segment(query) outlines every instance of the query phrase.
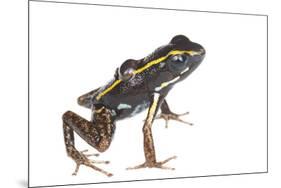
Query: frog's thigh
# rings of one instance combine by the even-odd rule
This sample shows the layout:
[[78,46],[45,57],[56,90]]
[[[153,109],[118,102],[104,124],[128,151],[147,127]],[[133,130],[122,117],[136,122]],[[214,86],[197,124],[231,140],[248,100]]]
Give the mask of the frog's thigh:
[[101,125],[100,123],[98,127],[97,126],[97,125],[87,120],[73,112],[69,111],[65,112],[63,116],[64,127],[63,125],[64,132],[65,142],[67,150],[68,150],[68,148],[74,147],[74,140],[73,131],[74,131],[83,139],[90,145],[97,149],[98,151],[102,152],[106,150],[109,146],[112,140],[112,137],[115,129],[115,125],[114,122],[107,121],[107,122]]
[[91,99],[92,101],[92,96],[96,94],[95,93],[101,88],[98,88],[85,94],[79,97],[78,98],[77,100],[78,104],[82,106],[87,108],[91,108],[92,103]]

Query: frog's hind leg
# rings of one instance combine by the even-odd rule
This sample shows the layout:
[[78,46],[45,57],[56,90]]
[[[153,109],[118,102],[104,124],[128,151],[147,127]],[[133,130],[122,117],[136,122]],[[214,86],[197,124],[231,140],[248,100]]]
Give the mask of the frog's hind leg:
[[180,114],[173,113],[170,109],[167,102],[165,101],[167,100],[164,100],[161,106],[161,113],[154,119],[164,119],[165,121],[165,127],[168,128],[168,124],[169,120],[173,120],[181,122],[189,125],[193,125],[192,123],[185,121],[180,118],[180,116],[183,116],[189,114],[189,112],[187,112]]
[[[75,112],[67,111],[63,116],[63,124],[64,138],[66,149],[68,156],[72,158],[76,163],[76,167],[75,171],[72,175],[76,175],[78,171],[80,166],[83,165],[87,166],[108,176],[112,176],[112,174],[101,169],[94,165],[94,163],[101,163],[108,164],[110,161],[94,161],[88,158],[91,154],[85,154],[86,150],[80,152],[75,148],[74,137],[74,131],[83,139],[89,144],[98,150],[98,151],[103,152],[108,148],[111,142],[113,134],[115,129],[115,125],[113,121],[109,110],[103,107],[101,107],[95,116],[97,118],[95,123],[89,121],[74,113]],[[96,156],[98,154],[93,154]]]
[[80,105],[87,108],[91,108],[92,106],[92,97],[96,95],[97,91],[101,88],[98,88],[94,90],[82,95],[83,96],[78,97],[77,101],[79,105]]

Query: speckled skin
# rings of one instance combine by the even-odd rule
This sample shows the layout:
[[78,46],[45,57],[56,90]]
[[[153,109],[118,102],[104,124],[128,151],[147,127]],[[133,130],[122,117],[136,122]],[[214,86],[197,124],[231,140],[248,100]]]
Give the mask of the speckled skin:
[[[96,161],[92,162],[84,152],[80,152],[75,148],[73,131],[75,132],[89,144],[95,148],[100,152],[104,152],[109,147],[113,137],[115,128],[115,121],[130,117],[148,108],[148,113],[143,128],[145,162],[140,165],[127,169],[134,169],[146,167],[152,167],[168,169],[173,169],[162,165],[175,157],[175,156],[169,158],[161,162],[157,162],[151,128],[154,120],[156,118],[162,118],[166,120],[166,127],[168,120],[174,119],[188,124],[178,117],[181,115],[171,112],[165,99],[168,93],[176,83],[180,82],[193,72],[203,59],[205,55],[205,51],[202,46],[191,41],[183,35],[178,35],[173,38],[170,43],[157,49],[150,55],[145,58],[138,60],[128,59],[115,72],[114,78],[110,82],[103,86],[83,95],[78,98],[78,104],[83,106],[92,110],[92,119],[89,121],[71,111],[65,112],[63,116],[63,124],[65,144],[67,153],[77,164],[74,175],[76,175],[80,165],[86,165],[108,176],[113,175],[93,165]],[[159,108],[161,108],[161,114],[157,117],[156,116]],[[103,163],[108,163],[108,161],[100,161]]]

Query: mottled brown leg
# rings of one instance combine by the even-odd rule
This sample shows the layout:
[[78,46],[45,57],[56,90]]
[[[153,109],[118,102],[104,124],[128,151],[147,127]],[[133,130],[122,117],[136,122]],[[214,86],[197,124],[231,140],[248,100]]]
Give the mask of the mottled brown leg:
[[169,120],[173,120],[181,122],[189,125],[193,125],[192,123],[185,121],[181,119],[180,120],[180,116],[186,115],[190,113],[189,112],[181,113],[183,114],[178,114],[171,112],[167,103],[166,100],[164,100],[161,106],[161,112],[158,116],[157,115],[155,119],[164,119],[165,121],[165,127],[168,128],[168,124]]
[[102,107],[95,117],[97,118],[95,124],[86,120],[78,115],[70,111],[66,112],[63,116],[63,122],[64,138],[67,152],[68,156],[72,158],[76,163],[76,167],[75,171],[72,175],[76,175],[79,169],[80,165],[85,165],[108,176],[112,176],[112,174],[105,171],[92,164],[95,163],[101,163],[108,164],[110,161],[94,161],[87,158],[90,156],[98,156],[98,154],[84,154],[89,150],[84,150],[79,152],[75,147],[74,139],[74,135],[73,130],[82,138],[88,143],[99,151],[102,152],[106,150],[109,146],[114,132],[115,126],[111,119],[109,111],[103,107]]
[[141,164],[134,167],[131,167],[127,168],[128,170],[133,169],[146,168],[144,167],[154,168],[152,167],[157,168],[174,170],[174,168],[166,167],[162,165],[164,164],[171,160],[176,158],[176,156],[171,157],[163,161],[159,162],[156,161],[156,157],[153,139],[152,132],[151,128],[152,128],[153,119],[154,119],[156,113],[159,108],[159,104],[161,104],[161,100],[162,100],[160,95],[156,93],[157,94],[154,94],[153,100],[151,103],[145,123],[143,128],[144,140],[144,146],[145,162]]

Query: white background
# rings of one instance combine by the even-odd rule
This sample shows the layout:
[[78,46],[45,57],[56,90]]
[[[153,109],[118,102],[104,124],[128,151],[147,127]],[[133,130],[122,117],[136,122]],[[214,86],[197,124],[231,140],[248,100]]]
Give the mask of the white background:
[[[26,129],[27,115],[26,107],[27,101],[26,62],[27,54],[26,43],[27,45],[26,33],[26,3],[20,6],[11,2],[9,7],[5,8],[6,11],[1,11],[1,18],[8,18],[4,28],[1,32],[2,44],[5,44],[2,55],[5,67],[1,68],[1,85],[6,86],[1,94],[1,112],[4,114],[2,124],[4,128],[1,135],[1,146],[3,150],[1,157],[2,166],[1,175],[3,185],[7,185],[15,187],[24,185],[26,181],[26,160],[27,162],[26,153]],[[262,175],[235,176],[229,177],[204,178],[166,181],[162,181],[114,184],[108,184],[103,186],[147,186],[176,186],[185,185],[195,187],[215,186],[218,187],[235,187],[243,185],[259,187],[269,186],[273,183],[275,187],[281,184],[277,178],[280,171],[280,161],[279,163],[280,153],[277,149],[280,142],[278,135],[280,130],[278,123],[280,124],[278,116],[278,105],[281,102],[277,100],[277,96],[280,96],[280,90],[277,89],[278,78],[279,66],[277,65],[278,61],[277,45],[280,28],[274,26],[277,17],[277,7],[267,1],[267,3],[249,1],[246,3],[237,1],[225,4],[217,2],[205,3],[200,1],[189,4],[163,2],[162,7],[166,7],[198,9],[243,12],[248,12],[265,13],[270,14],[270,55],[270,65],[269,69],[270,77],[270,82],[269,86],[270,90],[270,117],[270,140],[270,161],[269,166],[270,173]],[[161,6],[156,3],[147,3],[143,2],[141,5],[154,6],[152,5]],[[194,73],[189,80],[196,79],[197,80],[199,76]],[[195,118],[195,112],[188,106],[193,115],[188,118]],[[202,75],[203,63],[197,73]],[[171,129],[165,130],[170,135],[174,134]],[[3,13],[9,14],[2,17]],[[180,125],[176,124],[173,129]],[[83,111],[80,107],[78,111]],[[176,165],[175,161],[172,165]]]
[[[237,173],[258,172],[266,171],[266,17],[168,11],[120,8],[95,6],[45,3],[31,2],[30,68],[31,72],[30,92],[30,186],[48,185],[142,179],[173,177],[196,176]],[[178,155],[178,159],[166,164],[176,168],[175,172],[156,169],[144,169],[132,171],[124,171],[126,167],[139,164],[144,161],[143,152],[142,121],[145,117],[145,113],[134,118],[118,122],[114,140],[109,150],[102,154],[100,158],[110,160],[111,164],[104,167],[115,174],[111,179],[84,167],[75,178],[70,175],[74,169],[74,162],[66,156],[63,140],[61,115],[67,110],[72,110],[89,119],[90,111],[79,107],[76,102],[78,96],[100,86],[112,78],[116,67],[121,65],[123,61],[129,58],[135,58],[139,59],[147,55],[159,46],[168,43],[175,34],[184,34],[203,45],[207,51],[206,59],[190,78],[176,86],[167,99],[172,109],[179,112],[190,111],[191,115],[185,118],[196,124],[193,128],[176,122],[171,122],[168,131],[164,127],[164,121],[155,122],[153,130],[158,161],[174,155]],[[87,145],[77,143],[77,147],[82,150],[88,148],[94,149]]]

